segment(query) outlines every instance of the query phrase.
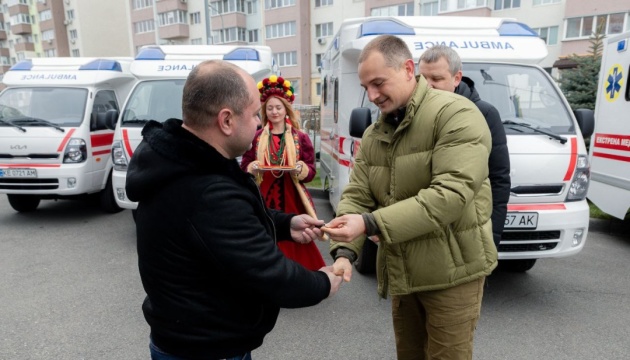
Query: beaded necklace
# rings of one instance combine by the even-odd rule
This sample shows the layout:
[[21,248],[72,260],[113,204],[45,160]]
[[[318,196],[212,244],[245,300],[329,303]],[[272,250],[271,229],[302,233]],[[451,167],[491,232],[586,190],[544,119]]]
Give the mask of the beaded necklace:
[[279,142],[278,149],[274,152],[274,134],[269,135],[269,142],[268,146],[269,152],[269,160],[272,165],[284,165],[284,161],[286,156],[285,151],[285,132],[283,131],[279,138]]

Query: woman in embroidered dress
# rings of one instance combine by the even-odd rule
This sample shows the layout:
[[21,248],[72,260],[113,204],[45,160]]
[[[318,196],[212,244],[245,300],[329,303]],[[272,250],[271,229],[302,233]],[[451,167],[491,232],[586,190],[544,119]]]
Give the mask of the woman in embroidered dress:
[[[312,180],[316,173],[314,151],[310,138],[302,131],[291,105],[294,99],[292,84],[281,77],[272,76],[258,83],[262,108],[262,128],[257,132],[251,149],[244,154],[241,161],[241,169],[255,175],[267,207],[297,214],[306,213],[316,218],[312,199],[304,184]],[[300,244],[288,239],[278,239],[278,246],[288,258],[298,262],[310,270],[319,270],[325,263],[320,252],[315,243]],[[275,170],[267,169],[273,167],[282,169]]]

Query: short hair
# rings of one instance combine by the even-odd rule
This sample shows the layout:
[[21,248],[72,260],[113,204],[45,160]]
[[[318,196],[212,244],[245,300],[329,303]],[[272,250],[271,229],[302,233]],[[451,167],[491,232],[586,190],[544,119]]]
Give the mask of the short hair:
[[448,46],[441,44],[432,47],[425,51],[420,57],[419,62],[432,63],[439,61],[440,58],[443,58],[447,61],[451,75],[455,75],[457,72],[462,70],[462,64],[461,59],[457,52]]
[[186,125],[196,129],[207,128],[222,109],[227,108],[231,110],[237,115],[242,114],[243,109],[248,107],[252,99],[248,87],[241,74],[242,70],[237,66],[223,60],[207,60],[197,65],[189,74],[183,89],[182,106],[183,121]]
[[383,55],[386,65],[393,68],[401,68],[407,59],[412,59],[412,54],[405,42],[401,38],[391,35],[382,35],[375,38],[368,43],[361,52],[358,61],[359,64],[366,60],[367,57],[375,51],[379,52]]

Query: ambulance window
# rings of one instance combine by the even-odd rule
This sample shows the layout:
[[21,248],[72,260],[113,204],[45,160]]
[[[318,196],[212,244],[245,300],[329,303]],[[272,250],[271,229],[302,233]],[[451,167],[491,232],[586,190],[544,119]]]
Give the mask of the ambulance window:
[[339,88],[338,79],[334,78],[334,92],[333,96],[334,110],[334,123],[338,123],[338,108],[339,98],[338,100],[339,94]]
[[327,103],[327,89],[328,77],[326,76],[323,81],[322,83],[321,98],[325,106]]
[[110,90],[104,90],[97,92],[95,97],[93,106],[91,114],[90,125],[90,131],[101,130],[106,129],[104,119],[104,117],[108,110],[115,110],[118,112],[119,109],[114,91]]
[[[630,101],[630,82],[629,80],[628,82],[626,78],[626,85],[625,98],[626,101]],[[627,74],[630,74],[630,67],[629,65]]]

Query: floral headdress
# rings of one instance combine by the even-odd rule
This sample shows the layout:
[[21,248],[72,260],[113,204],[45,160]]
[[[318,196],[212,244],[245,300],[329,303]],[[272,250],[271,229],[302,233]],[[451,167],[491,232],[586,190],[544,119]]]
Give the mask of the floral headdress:
[[274,75],[273,75],[268,78],[266,78],[258,83],[257,86],[260,93],[260,100],[262,104],[270,97],[274,96],[278,97],[283,98],[292,104],[295,98],[294,93],[294,89],[292,86],[290,81]]

